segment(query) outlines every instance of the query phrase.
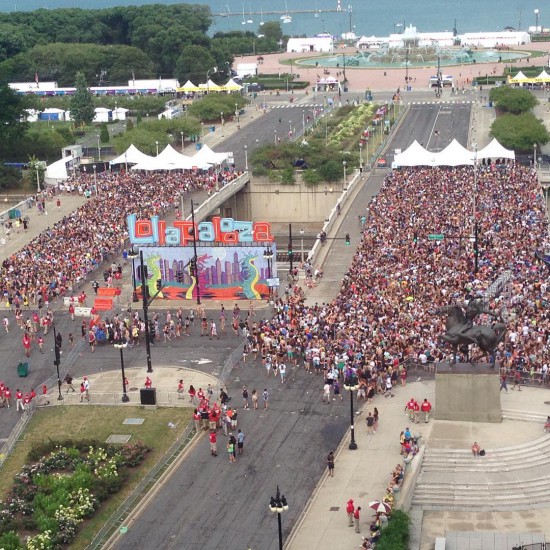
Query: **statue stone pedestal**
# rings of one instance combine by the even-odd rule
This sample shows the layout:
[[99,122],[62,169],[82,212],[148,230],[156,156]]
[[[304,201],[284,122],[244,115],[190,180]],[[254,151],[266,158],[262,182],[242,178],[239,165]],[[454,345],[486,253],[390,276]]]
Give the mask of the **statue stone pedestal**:
[[491,368],[488,364],[450,363],[438,363],[435,377],[436,385],[434,416],[437,420],[501,423],[502,419],[499,385],[499,368]]

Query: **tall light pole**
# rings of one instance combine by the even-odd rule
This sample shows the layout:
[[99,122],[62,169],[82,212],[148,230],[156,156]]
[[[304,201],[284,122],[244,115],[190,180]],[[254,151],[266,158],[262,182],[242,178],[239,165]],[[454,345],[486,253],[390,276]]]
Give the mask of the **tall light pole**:
[[98,192],[97,191],[97,177],[96,168],[96,164],[93,164],[94,182],[95,193],[97,197]]
[[240,123],[240,117],[238,113],[238,105],[239,104],[235,103],[235,117],[237,124]]
[[539,24],[538,26],[539,19],[539,15],[540,11],[537,7],[534,11],[535,17],[535,34],[539,32]]
[[359,142],[359,153],[360,167],[364,166],[363,165],[363,159],[362,155],[363,143],[361,142]]
[[150,337],[148,314],[148,292],[146,268],[144,264],[143,256],[143,252],[141,249],[139,253],[140,257],[141,283],[142,302],[143,304],[143,311],[145,326],[146,357],[147,363],[147,373],[153,373],[151,358]]
[[355,440],[354,429],[354,417],[353,396],[353,392],[357,390],[359,387],[357,376],[351,369],[344,382],[344,388],[350,392],[350,425],[351,439],[350,443],[348,447],[351,450],[355,450],[358,448],[357,444]]
[[199,274],[198,264],[197,245],[197,240],[195,220],[194,205],[193,201],[191,199],[191,213],[193,228],[192,227],[193,235],[193,247],[194,253],[193,270],[193,274],[195,278],[196,285],[197,299],[197,304],[200,305],[201,303],[200,291]]
[[274,133],[274,142],[276,146],[277,143],[277,131],[275,128]]
[[473,236],[472,240],[474,251],[474,274],[478,274],[479,260],[479,250],[478,246],[479,242],[479,231],[477,219],[477,205],[476,203],[477,197],[477,144],[476,142],[474,145],[474,182],[473,205]]
[[292,122],[293,121],[289,120],[289,139],[293,138],[292,137]]
[[300,230],[301,242],[301,258],[302,266],[304,263],[304,237],[305,231],[302,227]]
[[206,74],[207,88],[207,93],[209,93],[210,92],[209,87],[209,80],[210,74],[213,74],[217,72],[218,70],[217,66],[213,67],[213,68],[208,70]]
[[288,504],[285,496],[280,494],[280,490],[277,484],[276,497],[271,497],[270,501],[269,508],[273,513],[277,513],[278,517],[278,526],[279,546],[279,550],[283,550],[282,525],[281,514],[289,509]]
[[289,223],[289,235],[288,250],[288,254],[290,267],[290,271],[292,274],[293,268],[293,246],[292,229],[292,225],[293,224]]
[[537,166],[536,159],[536,155],[537,145],[535,142],[533,145],[533,167],[536,171]]
[[245,171],[248,171],[248,152],[247,150],[248,148],[246,144],[244,145],[245,161]]
[[[271,280],[272,274],[272,264],[271,264],[273,256],[273,251],[270,245],[265,249],[265,250],[263,254],[264,259],[268,260],[267,261],[268,267],[268,271],[267,278]],[[271,300],[271,286],[268,286],[268,299]]]
[[61,387],[62,383],[60,377],[60,373],[59,369],[60,365],[60,358],[61,352],[60,348],[58,344],[57,335],[55,326],[53,327],[54,339],[54,349],[55,355],[54,364],[56,367],[58,387],[58,400],[64,400],[61,391]]
[[160,155],[159,154],[159,142],[157,141],[155,141],[156,145],[156,156]]
[[304,137],[306,133],[305,122],[305,112],[303,109],[302,114],[302,122],[303,130],[302,134]]
[[98,152],[98,160],[101,161],[101,154],[100,139],[100,135],[97,135]]
[[221,131],[222,138],[223,136],[224,138],[224,123],[223,112],[224,111],[220,112]]
[[129,402],[129,398],[127,394],[126,381],[125,373],[124,369],[123,348],[127,348],[127,342],[122,340],[118,340],[112,345],[117,349],[119,349],[120,353],[122,384],[123,392],[121,400],[123,403]]
[[39,194],[41,190],[40,185],[40,180],[39,169],[37,165],[36,167],[37,185],[37,190]]
[[128,256],[132,261],[132,286],[133,292],[132,301],[135,303],[139,301],[137,297],[136,288],[135,262],[135,258],[139,255],[133,246],[132,245],[130,249],[128,252]]
[[345,160],[342,163],[343,167],[344,177],[344,188],[346,188],[347,184],[347,175],[346,171],[347,163]]
[[180,132],[181,138],[181,149],[183,152],[184,148],[184,132],[182,131]]

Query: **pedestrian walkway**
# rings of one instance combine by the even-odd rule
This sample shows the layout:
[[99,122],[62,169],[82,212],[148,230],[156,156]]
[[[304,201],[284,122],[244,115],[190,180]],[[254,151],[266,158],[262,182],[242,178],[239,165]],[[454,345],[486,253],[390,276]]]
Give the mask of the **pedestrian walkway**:
[[[381,499],[390,480],[390,471],[401,462],[399,439],[400,431],[409,426],[413,434],[421,435],[420,443],[428,448],[469,450],[474,440],[488,450],[535,442],[543,436],[543,423],[505,420],[500,424],[436,421],[411,425],[404,411],[406,401],[411,397],[421,400],[427,398],[435,405],[435,382],[418,381],[394,389],[394,399],[377,397],[372,404],[362,405],[361,414],[356,417],[356,440],[359,448],[354,451],[348,449],[349,437],[345,438],[336,453],[335,472],[334,478],[323,475],[300,522],[296,525],[285,546],[286,550],[299,550],[306,548],[311,550],[354,549],[359,547],[374,514],[368,507],[369,501]],[[550,509],[526,510],[518,498],[514,510],[503,512],[488,512],[424,511],[421,527],[413,524],[412,530],[421,528],[421,550],[433,549],[435,537],[443,537],[446,531],[477,531],[481,540],[484,531],[499,531],[511,533],[541,533],[550,539]],[[523,391],[501,395],[502,406],[506,409],[535,411],[541,414],[548,414],[548,391],[543,389],[526,387]],[[360,536],[347,526],[346,503],[351,497],[362,509]],[[364,416],[374,405],[380,412],[379,430],[373,435],[367,435]],[[446,477],[450,486],[455,482],[453,472],[447,468]],[[483,549],[502,550],[497,545]],[[397,502],[402,501],[406,495],[400,495]],[[492,481],[485,479],[490,487]]]
[[[182,367],[178,365],[155,365],[154,373],[150,374],[152,386],[156,391],[157,404],[161,406],[196,407],[198,404],[198,400],[190,401],[188,391],[191,384],[197,391],[202,388],[205,393],[209,383],[215,392],[218,380],[213,376],[197,370]],[[61,392],[64,400],[58,400],[58,388],[53,386],[48,393],[50,405],[85,405],[89,404],[102,405],[116,405],[122,403],[122,370],[116,369],[86,376],[90,384],[89,401],[84,394],[82,398],[79,389],[84,378],[73,379],[72,385],[75,391],[71,391],[66,383],[62,384]],[[128,382],[127,387],[128,404],[135,405],[140,403],[140,389],[145,388],[146,373],[143,368],[133,368],[124,370]],[[184,391],[181,395],[177,392],[179,380],[183,380]],[[217,393],[213,396],[217,399]]]
[[[46,210],[47,214],[39,214],[36,206],[29,209],[25,205],[21,209],[21,213],[22,217],[28,216],[30,220],[27,233],[21,227],[17,233],[13,227],[9,240],[4,234],[2,235],[6,240],[6,244],[0,247],[0,261],[2,261],[18,251],[41,233],[72,212],[84,203],[87,200],[76,192],[70,195],[66,194],[55,195],[52,199],[46,201]],[[60,199],[60,208],[56,204],[57,199]],[[3,233],[4,229],[0,229]]]

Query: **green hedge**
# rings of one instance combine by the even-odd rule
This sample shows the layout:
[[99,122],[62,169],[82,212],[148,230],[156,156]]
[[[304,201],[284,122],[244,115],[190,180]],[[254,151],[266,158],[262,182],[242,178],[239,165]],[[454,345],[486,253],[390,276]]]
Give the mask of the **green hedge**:
[[379,540],[376,544],[376,550],[408,550],[409,532],[410,519],[406,513],[400,510],[394,510],[391,515],[387,526],[383,529]]

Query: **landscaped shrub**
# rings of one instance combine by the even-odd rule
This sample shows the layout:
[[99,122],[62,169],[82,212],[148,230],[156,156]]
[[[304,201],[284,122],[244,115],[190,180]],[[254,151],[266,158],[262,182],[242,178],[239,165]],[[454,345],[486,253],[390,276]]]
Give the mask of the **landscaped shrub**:
[[[101,503],[111,494],[120,490],[127,476],[126,469],[140,465],[149,450],[143,443],[122,446],[106,445],[95,441],[84,444],[71,442],[71,446],[62,446],[52,441],[38,446],[45,452],[40,456],[35,448],[29,455],[35,457],[34,462],[24,466],[15,479],[7,500],[0,502],[0,549],[9,550],[22,548],[47,550],[58,548],[63,544],[70,544],[76,536],[79,524],[93,515]],[[26,546],[21,543],[17,531],[37,532],[27,539]]]
[[409,530],[409,525],[410,521],[408,515],[404,512],[400,510],[394,510],[391,515],[387,526],[383,529],[379,540],[376,544],[376,550],[408,550]]

